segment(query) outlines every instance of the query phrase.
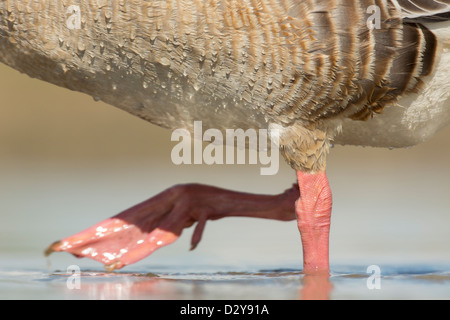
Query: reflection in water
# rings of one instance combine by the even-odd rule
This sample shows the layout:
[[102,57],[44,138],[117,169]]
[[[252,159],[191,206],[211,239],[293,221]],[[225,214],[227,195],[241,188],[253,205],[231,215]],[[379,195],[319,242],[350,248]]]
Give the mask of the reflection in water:
[[302,280],[303,284],[303,288],[301,290],[300,299],[305,300],[329,300],[330,296],[333,286],[330,281],[330,278],[328,274],[306,274]]
[[122,300],[139,299],[143,297],[152,297],[156,298],[160,295],[169,297],[174,295],[176,288],[167,283],[163,284],[163,280],[154,279],[156,280],[148,280],[135,282],[128,280],[124,280],[120,282],[104,283],[89,283],[81,287],[81,291],[80,293],[88,297],[88,299],[101,300]]
[[[73,274],[67,273],[53,273],[43,281],[50,284],[49,289],[56,290],[59,298],[63,296],[67,299],[83,299],[130,300],[135,299],[158,300],[239,300],[251,299],[256,300],[297,300],[360,299],[421,299],[425,298],[440,299],[450,299],[450,274],[448,265],[438,269],[434,268],[404,269],[399,267],[393,268],[386,267],[385,272],[381,277],[381,290],[372,290],[367,284],[368,274],[363,272],[351,273],[334,273],[330,276],[326,275],[305,275],[300,272],[291,270],[264,270],[255,272],[175,273],[158,273],[158,275],[141,273],[117,273],[91,272],[83,271],[80,276],[81,286],[77,289],[69,289],[67,284]],[[343,268],[349,271],[353,268]]]
[[[262,291],[264,295],[256,299],[280,299],[291,300],[295,299],[310,300],[322,300],[329,299],[333,287],[327,274],[305,275],[299,272],[274,270],[276,271],[262,271],[253,273],[241,272],[222,272],[211,274],[200,273],[196,274],[167,274],[163,275],[89,272],[82,272],[79,276],[79,285],[76,289],[72,284],[74,275],[69,273],[52,273],[50,281],[64,281],[64,294],[71,298],[78,298],[100,300],[160,299],[170,300],[175,299],[212,299],[242,299],[251,291]],[[279,294],[284,290],[284,295]]]
[[[0,267],[0,299],[56,299],[135,300],[139,299],[152,300],[274,300],[349,299],[450,299],[450,264],[438,265],[434,264],[429,266],[419,265],[381,266],[382,273],[380,277],[381,285],[377,288],[368,285],[370,274],[366,273],[365,265],[335,267],[330,275],[305,275],[294,269],[283,269],[259,270],[252,272],[219,272],[204,270],[200,267],[193,271],[181,270],[187,268],[162,267],[154,274],[145,272],[148,268],[138,269],[132,272],[120,272],[108,273],[101,271],[90,271],[82,270],[78,275],[78,283],[74,273],[63,271],[56,271],[52,273],[25,267]],[[219,267],[218,270],[231,270],[226,267]]]
[[168,299],[172,299],[176,297],[177,286],[169,280],[161,279],[157,276],[153,274],[128,274],[124,273],[120,274],[111,273],[89,272],[83,272],[79,275],[79,286],[76,288],[70,285],[73,281],[74,274],[61,274],[55,273],[50,276],[54,278],[61,277],[64,279],[66,284],[65,293],[74,298],[79,297],[84,299],[101,300],[119,300],[142,299],[157,299],[162,296]]

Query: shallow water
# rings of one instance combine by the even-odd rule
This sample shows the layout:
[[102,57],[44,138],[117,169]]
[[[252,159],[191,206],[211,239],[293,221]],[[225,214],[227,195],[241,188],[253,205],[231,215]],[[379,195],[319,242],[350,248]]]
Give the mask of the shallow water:
[[319,280],[319,284],[308,281],[302,273],[295,268],[267,269],[260,267],[250,267],[240,270],[230,266],[200,266],[192,264],[182,268],[178,266],[148,266],[111,273],[104,272],[100,267],[83,269],[78,273],[72,273],[73,269],[65,270],[31,267],[30,260],[25,260],[15,256],[10,256],[9,260],[2,259],[2,265],[0,269],[0,299],[146,299],[159,300],[163,299],[200,300],[238,300],[242,299],[287,300],[316,298],[327,299],[450,299],[450,265],[435,264],[430,265],[382,265],[378,286],[370,279],[371,273],[367,273],[367,265],[350,265],[334,266],[329,278]]

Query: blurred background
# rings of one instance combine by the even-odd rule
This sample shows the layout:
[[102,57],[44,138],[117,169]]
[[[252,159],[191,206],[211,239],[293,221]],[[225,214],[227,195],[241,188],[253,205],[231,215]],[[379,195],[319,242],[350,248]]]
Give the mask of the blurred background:
[[[171,132],[157,127],[102,102],[96,102],[90,97],[30,78],[0,64],[0,267],[37,268],[47,265],[42,251],[54,241],[79,231],[142,201],[177,183],[196,182],[247,192],[277,194],[290,187],[296,180],[295,172],[280,159],[280,170],[276,176],[260,176],[260,165],[191,165],[177,166],[172,164],[170,154],[175,143],[170,141]],[[450,262],[450,126],[427,142],[414,148],[395,150],[335,146],[329,157],[327,170],[334,197],[330,250],[332,267],[354,263],[362,265],[389,263],[437,263]],[[191,229],[185,231],[176,243],[157,252],[137,265],[150,270],[157,265],[171,265],[177,267],[234,266],[238,269],[253,265],[300,268],[302,263],[300,239],[295,222],[281,222],[239,218],[230,218],[207,223],[202,242],[195,251],[189,252]],[[100,264],[59,254],[51,257],[52,267],[66,268],[68,262],[101,269]]]

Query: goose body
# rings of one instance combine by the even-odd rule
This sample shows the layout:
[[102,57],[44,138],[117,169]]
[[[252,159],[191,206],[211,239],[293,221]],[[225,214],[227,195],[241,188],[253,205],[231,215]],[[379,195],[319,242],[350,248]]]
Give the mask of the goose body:
[[[81,1],[75,6],[57,0],[20,2],[8,0],[0,2],[0,61],[24,73],[69,89],[82,92],[170,130],[181,128],[193,130],[195,121],[201,120],[204,128],[227,129],[269,129],[277,133],[281,154],[297,173],[299,186],[274,198],[236,193],[193,185],[171,189],[92,228],[52,245],[47,252],[66,251],[98,260],[114,269],[134,262],[176,239],[183,228],[198,220],[192,244],[198,243],[206,220],[232,215],[270,218],[281,220],[297,219],[303,242],[305,271],[328,270],[328,237],[332,200],[325,172],[327,154],[332,143],[385,147],[404,147],[421,143],[450,122],[450,0],[221,0],[215,1],[177,0]],[[178,208],[176,199],[196,206]],[[295,203],[295,215],[287,213]],[[109,247],[114,239],[120,244]]]
[[[281,149],[287,161],[296,169],[319,171],[325,167],[325,157],[330,141],[336,137],[336,143],[395,147],[408,146],[424,140],[449,121],[447,79],[445,71],[448,60],[448,21],[419,24],[413,20],[448,10],[447,1],[320,1],[316,0],[298,1],[218,1],[212,3],[156,0],[145,2],[135,0],[124,3],[112,1],[110,5],[91,8],[83,1],[79,7],[80,29],[66,27],[70,14],[66,5],[58,2],[31,2],[28,7],[16,5],[14,1],[3,1],[2,16],[2,50],[1,61],[25,73],[73,90],[81,91],[158,125],[171,129],[182,128],[193,130],[194,121],[201,119],[205,128],[276,128],[281,130]],[[427,4],[428,8],[411,12],[413,5]],[[51,22],[39,17],[45,12],[55,17]],[[369,28],[368,21],[374,21],[374,28]],[[373,115],[385,111],[385,116]]]

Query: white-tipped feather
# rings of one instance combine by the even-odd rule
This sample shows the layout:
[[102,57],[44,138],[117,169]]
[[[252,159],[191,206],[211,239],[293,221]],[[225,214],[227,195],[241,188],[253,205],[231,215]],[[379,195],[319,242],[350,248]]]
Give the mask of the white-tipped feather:
[[437,56],[435,71],[429,76],[423,79],[424,83],[423,88],[417,93],[412,93],[404,96],[395,105],[387,106],[382,114],[376,115],[371,119],[363,122],[348,120],[344,120],[342,133],[336,137],[335,143],[379,147],[408,147],[424,142],[445,126],[450,124],[450,21],[441,23],[431,23],[427,26],[437,37],[439,46]]
[[390,0],[396,7],[400,9],[404,18],[413,19],[435,15],[445,13],[450,11],[450,5],[448,1],[442,0],[404,0],[400,1],[396,0]]

